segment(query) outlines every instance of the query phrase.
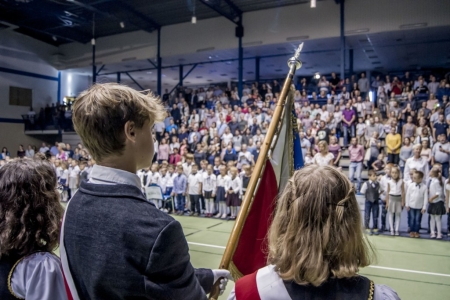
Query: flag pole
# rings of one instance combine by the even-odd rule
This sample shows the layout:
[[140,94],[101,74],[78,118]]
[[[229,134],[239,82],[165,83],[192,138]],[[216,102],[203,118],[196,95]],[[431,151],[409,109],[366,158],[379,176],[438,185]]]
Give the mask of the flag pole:
[[[301,68],[302,63],[299,59],[300,53],[303,47],[303,43],[301,43],[295,53],[295,55],[288,60],[289,72],[286,77],[282,90],[278,99],[277,100],[277,104],[260,152],[247,188],[240,210],[238,214],[219,267],[220,269],[229,269],[230,263],[236,249],[237,244],[247,217],[250,205],[254,196],[261,174],[264,168],[273,139],[277,131],[282,112],[285,105],[288,93],[290,89],[293,78],[297,69]],[[217,300],[219,296],[219,280],[214,286],[210,294],[209,300]]]

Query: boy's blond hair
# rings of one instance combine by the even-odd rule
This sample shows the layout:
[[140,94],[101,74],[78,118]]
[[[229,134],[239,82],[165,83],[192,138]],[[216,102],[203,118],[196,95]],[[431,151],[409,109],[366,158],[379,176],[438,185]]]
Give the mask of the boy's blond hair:
[[96,84],[80,94],[75,102],[73,109],[73,121],[75,130],[80,136],[84,145],[96,161],[100,161],[109,155],[116,154],[122,154],[125,147],[125,141],[124,126],[126,122],[132,121],[137,128],[142,128],[145,122],[149,121],[153,124],[164,120],[166,114],[159,98],[154,96],[151,92],[144,94],[126,86],[114,83],[107,83],[103,84]]
[[[353,186],[346,176],[338,170],[330,166],[323,166],[311,165],[303,168],[295,172],[278,200],[274,218],[269,230],[268,237],[269,254],[268,259],[269,263],[274,264],[278,273],[283,280],[293,281],[297,284],[319,286],[331,276],[337,278],[348,278],[356,276],[360,267],[364,267],[370,264],[373,251],[371,245],[363,238],[361,217]],[[317,179],[321,180],[319,185]]]

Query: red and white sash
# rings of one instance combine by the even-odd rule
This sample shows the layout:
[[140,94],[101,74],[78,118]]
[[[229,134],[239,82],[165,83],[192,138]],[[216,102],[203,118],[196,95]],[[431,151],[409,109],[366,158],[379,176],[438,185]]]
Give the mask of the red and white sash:
[[60,237],[60,257],[62,265],[63,271],[64,280],[66,289],[66,292],[69,300],[78,300],[80,299],[77,292],[73,278],[70,271],[66,250],[64,244],[64,227],[66,216],[66,215],[70,201],[67,204],[62,223]]
[[292,300],[287,291],[282,279],[279,276],[274,269],[275,265],[270,265],[242,278],[236,282],[235,290],[236,300]]

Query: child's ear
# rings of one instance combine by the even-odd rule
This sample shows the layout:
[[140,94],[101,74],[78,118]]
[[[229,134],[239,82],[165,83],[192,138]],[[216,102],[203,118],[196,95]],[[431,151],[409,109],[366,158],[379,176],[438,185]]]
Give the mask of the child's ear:
[[135,141],[136,131],[135,133],[136,128],[135,123],[132,121],[127,121],[124,126],[124,131],[126,139],[133,141]]

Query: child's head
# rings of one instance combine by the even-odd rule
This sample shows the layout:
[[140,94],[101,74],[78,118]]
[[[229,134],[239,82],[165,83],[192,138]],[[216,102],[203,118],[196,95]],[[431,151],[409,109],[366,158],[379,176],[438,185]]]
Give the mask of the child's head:
[[251,173],[251,167],[248,165],[243,165],[243,166],[242,168],[245,173],[246,176],[249,176]]
[[68,168],[68,163],[66,161],[62,161],[61,163],[61,167],[63,170],[67,170]]
[[384,171],[387,176],[391,176],[392,164],[387,164],[384,169]]
[[[277,203],[274,218],[268,233],[269,263],[274,264],[282,280],[292,280],[298,284],[309,284],[317,286],[328,280],[330,274],[339,278],[355,276],[359,269],[370,264],[373,251],[368,241],[363,236],[361,225],[361,216],[355,194],[355,189],[345,174],[330,166],[323,166],[311,165],[296,171],[287,184]],[[316,178],[322,178],[321,184],[317,184]]]
[[[415,168],[411,168],[409,172],[410,178],[413,178],[414,173],[418,172],[417,171]],[[423,177],[423,174],[422,175]]]
[[375,171],[373,170],[369,170],[368,173],[369,180],[373,182],[376,181],[377,181],[377,175]]
[[151,171],[153,172],[157,172],[159,167],[157,163],[154,163],[151,167]]
[[78,161],[74,160],[73,159],[70,163],[72,167],[74,167],[78,165]]
[[206,168],[208,164],[209,163],[205,160],[201,160],[203,161],[200,161],[200,166],[202,170],[206,170]]
[[358,118],[358,123],[363,123],[364,119],[361,117]]
[[227,164],[227,166],[229,170],[233,167],[235,166],[235,165],[234,161],[228,161]]
[[84,170],[85,169],[87,165],[87,161],[81,161],[79,164],[79,166],[80,170]]
[[75,130],[80,136],[84,145],[95,160],[101,164],[118,157],[126,158],[126,163],[132,166],[132,169],[140,169],[150,164],[154,155],[154,143],[152,137],[152,129],[155,122],[163,122],[165,115],[164,108],[159,99],[149,92],[145,94],[128,87],[114,83],[94,84],[79,95],[73,106],[73,121]]
[[396,180],[400,179],[400,171],[398,167],[399,166],[393,166],[391,169],[391,175],[392,179]]
[[214,160],[214,165],[217,166],[215,167],[220,166],[220,157],[215,157]]
[[435,163],[432,168],[433,169],[435,169],[439,171],[440,172],[442,172],[442,164],[435,162]]
[[189,163],[189,164],[193,162],[194,158],[193,154],[189,153],[187,154],[186,155],[186,162]]
[[161,175],[164,176],[166,175],[167,171],[168,170],[164,167],[163,166],[160,170]]
[[198,168],[197,164],[193,164],[191,169],[191,173],[196,174],[198,170]]
[[228,170],[230,170],[230,173],[233,178],[237,176],[238,172],[238,169],[236,167],[232,167]]
[[57,190],[57,178],[52,166],[45,160],[24,158],[13,160],[0,169],[0,221],[0,246],[0,256],[13,254],[21,256],[25,256],[38,251],[53,251],[58,245],[61,219],[63,214],[63,210],[59,202],[59,194]]
[[382,153],[380,153],[377,158],[378,160],[383,161],[384,159],[384,154]]
[[207,174],[210,175],[213,173],[213,166],[211,165],[207,165],[206,170],[207,170]]
[[177,165],[177,172],[179,175],[183,174],[183,168],[180,164],[178,167]]
[[418,183],[418,184],[422,182],[424,176],[423,172],[419,171],[415,171],[412,176],[412,178],[413,182]]
[[227,170],[226,166],[222,165],[219,167],[220,174],[223,176],[226,175]]

